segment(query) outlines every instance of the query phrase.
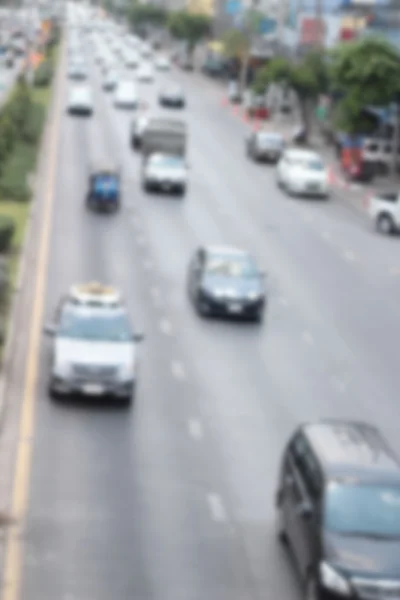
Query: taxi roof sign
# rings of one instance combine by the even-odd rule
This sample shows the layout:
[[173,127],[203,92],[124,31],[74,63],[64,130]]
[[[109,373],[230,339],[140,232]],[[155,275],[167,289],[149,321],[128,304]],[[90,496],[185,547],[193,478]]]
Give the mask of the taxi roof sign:
[[76,304],[90,306],[117,307],[121,305],[122,299],[120,292],[111,286],[107,286],[95,281],[85,283],[83,284],[76,284],[71,287],[69,294],[69,299]]

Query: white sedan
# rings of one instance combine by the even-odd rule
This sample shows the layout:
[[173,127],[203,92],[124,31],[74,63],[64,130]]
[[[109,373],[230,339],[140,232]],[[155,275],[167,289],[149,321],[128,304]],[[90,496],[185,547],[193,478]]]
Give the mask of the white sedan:
[[168,57],[162,55],[156,58],[155,65],[157,71],[169,71],[171,67],[170,61],[169,61]]
[[277,165],[277,184],[291,194],[327,198],[329,195],[329,180],[328,171],[321,157],[314,151],[303,149],[292,148],[284,151]]
[[136,109],[139,103],[137,91],[134,82],[128,80],[119,82],[116,88],[114,99],[114,103],[116,107],[121,108],[132,109]]
[[174,156],[158,153],[148,157],[144,164],[142,176],[142,186],[145,191],[160,191],[172,193],[176,193],[182,196],[186,193],[188,174],[188,167],[184,158],[180,156]]
[[67,109],[69,114],[92,115],[94,108],[94,102],[92,90],[89,86],[85,86],[77,86],[72,88],[69,93]]
[[142,82],[150,83],[154,81],[154,74],[153,69],[151,65],[147,63],[143,63],[138,69],[136,75],[136,77],[137,81]]

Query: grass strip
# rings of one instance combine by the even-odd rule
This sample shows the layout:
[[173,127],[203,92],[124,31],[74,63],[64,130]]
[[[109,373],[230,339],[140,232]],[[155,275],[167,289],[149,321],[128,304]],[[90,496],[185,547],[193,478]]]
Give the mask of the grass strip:
[[[52,85],[44,87],[32,87],[32,99],[33,105],[32,116],[34,120],[35,128],[40,134],[35,144],[31,144],[17,140],[0,176],[0,215],[10,216],[15,222],[15,226],[8,266],[9,270],[9,282],[10,296],[3,313],[2,339],[0,339],[0,364],[3,358],[3,347],[6,337],[6,333],[9,325],[8,320],[12,303],[13,295],[17,281],[19,267],[31,205],[32,186],[37,164],[42,137],[52,92]],[[53,60],[56,69],[59,48],[55,47],[53,55]]]

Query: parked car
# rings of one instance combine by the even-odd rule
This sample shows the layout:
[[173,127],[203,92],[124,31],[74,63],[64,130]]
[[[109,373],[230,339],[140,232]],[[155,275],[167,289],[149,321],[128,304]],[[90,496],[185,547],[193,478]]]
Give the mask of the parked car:
[[285,141],[282,134],[261,130],[251,133],[246,140],[246,150],[249,157],[256,161],[264,161],[277,163],[279,160],[285,147]]
[[318,197],[329,198],[329,176],[328,171],[322,159],[319,154],[313,151],[304,149],[291,148],[284,151],[277,165],[277,182],[279,186],[292,195],[302,195],[312,197]]

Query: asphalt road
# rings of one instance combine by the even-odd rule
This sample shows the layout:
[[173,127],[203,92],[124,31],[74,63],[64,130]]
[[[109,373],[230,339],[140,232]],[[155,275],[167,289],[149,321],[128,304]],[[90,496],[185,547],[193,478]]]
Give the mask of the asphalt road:
[[[114,109],[111,98],[100,89],[99,69],[93,66],[92,80],[97,89],[95,115],[87,120],[62,116],[46,314],[49,320],[62,293],[75,281],[98,279],[121,286],[138,327],[147,334],[142,353],[137,403],[130,412],[85,404],[53,404],[47,396],[48,342],[43,342],[25,552],[21,600],[101,600],[137,598],[144,600],[257,600],[267,597],[295,600],[301,594],[285,554],[275,540],[274,495],[280,453],[293,428],[301,421],[321,417],[365,418],[381,426],[395,446],[398,435],[398,346],[400,284],[394,268],[400,265],[399,240],[378,237],[368,224],[334,199],[329,203],[288,199],[276,188],[273,168],[251,164],[245,157],[243,139],[245,127],[224,110],[213,87],[196,75],[176,74],[186,87],[189,105],[185,112],[190,130],[190,186],[186,199],[144,195],[140,187],[139,158],[129,147],[130,114]],[[191,254],[199,244],[212,242],[243,246],[254,252],[269,273],[270,312],[263,326],[199,319],[189,304],[185,290],[186,269]],[[88,212],[83,204],[89,163],[114,158],[122,164],[124,175],[124,207],[119,215],[101,216]],[[139,84],[142,98],[154,105],[160,83],[172,77],[163,73],[154,84]]]

